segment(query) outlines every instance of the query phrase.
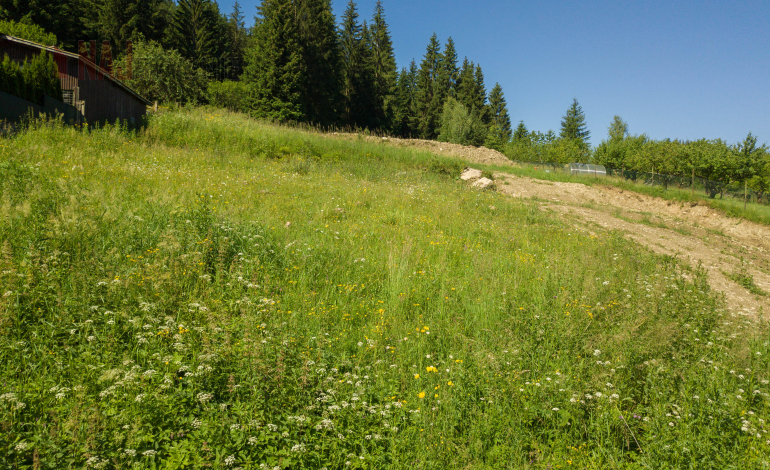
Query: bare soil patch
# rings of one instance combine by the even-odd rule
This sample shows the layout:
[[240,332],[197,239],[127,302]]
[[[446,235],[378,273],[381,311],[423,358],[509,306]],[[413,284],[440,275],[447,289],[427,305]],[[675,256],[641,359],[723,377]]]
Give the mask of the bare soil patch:
[[702,205],[678,203],[609,186],[588,186],[577,183],[548,182],[499,172],[495,176],[497,190],[512,197],[533,198],[545,209],[565,216],[575,224],[599,230],[619,230],[628,238],[658,253],[678,257],[707,270],[712,289],[724,294],[729,308],[734,314],[756,319],[770,311],[770,297],[753,293],[730,277],[740,271],[753,277],[754,285],[770,295],[770,228],[741,219],[734,218]]

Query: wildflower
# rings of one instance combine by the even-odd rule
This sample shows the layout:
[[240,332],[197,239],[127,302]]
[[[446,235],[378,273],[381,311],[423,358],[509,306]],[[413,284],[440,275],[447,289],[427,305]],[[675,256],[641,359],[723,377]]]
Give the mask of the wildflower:
[[142,455],[147,456],[153,456],[158,453],[154,450],[147,450],[142,453]]
[[224,462],[226,466],[231,466],[235,463],[236,459],[234,455],[227,456]]
[[129,456],[130,457],[134,457],[136,454],[136,450],[132,449],[124,449],[123,453]]
[[559,408],[558,407],[554,407],[553,409],[552,407],[552,411],[559,411]]
[[593,351],[593,355],[598,357],[601,353],[601,351],[597,349]]
[[17,443],[14,448],[17,452],[22,452],[26,450],[29,446],[30,445],[26,442],[22,441],[18,443]]
[[418,392],[418,397],[419,399],[423,399],[425,397],[426,393],[423,391],[419,393]]
[[197,400],[202,403],[205,403],[209,401],[213,398],[213,394],[207,393],[198,393],[196,396]]

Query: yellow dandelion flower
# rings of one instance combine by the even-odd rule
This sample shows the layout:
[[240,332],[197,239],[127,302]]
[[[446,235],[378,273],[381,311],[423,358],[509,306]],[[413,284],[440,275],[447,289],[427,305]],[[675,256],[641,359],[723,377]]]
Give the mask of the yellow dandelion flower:
[[418,397],[419,399],[423,399],[425,397],[426,393],[423,391],[419,393],[418,392]]
[[414,374],[414,378],[417,379],[419,379],[420,375],[418,374]]

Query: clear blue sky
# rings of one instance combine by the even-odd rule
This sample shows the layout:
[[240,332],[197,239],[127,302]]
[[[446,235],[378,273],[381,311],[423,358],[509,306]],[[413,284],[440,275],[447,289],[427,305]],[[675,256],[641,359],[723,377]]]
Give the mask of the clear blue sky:
[[[733,144],[743,139],[750,130],[763,142],[770,142],[770,0],[696,1],[589,1],[415,0],[382,0],[400,70],[414,58],[419,66],[430,36],[435,32],[443,45],[449,35],[454,39],[460,60],[465,56],[482,66],[488,91],[498,82],[503,88],[514,127],[522,119],[530,130],[559,130],[561,118],[575,97],[583,108],[594,146],[607,136],[607,127],[616,113],[628,123],[631,134],[645,133],[655,139],[669,138],[676,139],[721,138]],[[356,3],[362,20],[371,18],[376,0],[361,0]],[[250,26],[260,0],[240,0]],[[333,6],[338,22],[347,4],[343,0],[334,0]],[[220,10],[230,13],[234,0],[220,0]]]

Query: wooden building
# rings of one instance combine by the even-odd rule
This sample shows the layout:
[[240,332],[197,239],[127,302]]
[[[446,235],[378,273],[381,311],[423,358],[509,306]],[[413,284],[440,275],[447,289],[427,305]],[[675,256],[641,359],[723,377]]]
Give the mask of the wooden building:
[[[98,66],[88,56],[63,51],[55,47],[46,46],[22,39],[0,33],[0,61],[7,54],[11,60],[21,62],[45,51],[52,54],[57,64],[63,97],[54,97],[75,108],[88,123],[113,122],[120,121],[135,125],[140,123],[151,103],[103,68]],[[91,52],[94,50],[95,42],[91,42]]]

